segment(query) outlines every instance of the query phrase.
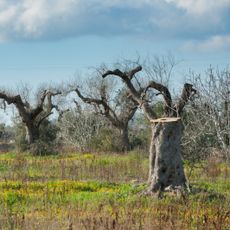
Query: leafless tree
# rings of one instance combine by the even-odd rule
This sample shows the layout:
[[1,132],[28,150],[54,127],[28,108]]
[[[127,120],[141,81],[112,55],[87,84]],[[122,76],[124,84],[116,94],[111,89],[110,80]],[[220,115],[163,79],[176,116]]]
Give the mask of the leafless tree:
[[[85,103],[91,105],[94,110],[94,112],[103,116],[120,132],[120,139],[119,143],[121,151],[125,151],[130,149],[129,137],[128,128],[129,122],[133,117],[135,113],[138,108],[137,102],[131,98],[127,89],[123,87],[123,88],[116,91],[114,86],[116,83],[111,82],[106,79],[102,79],[100,75],[95,79],[91,79],[84,83],[84,89],[79,89],[82,87],[76,87],[75,91],[79,98]],[[85,96],[82,92],[84,92]]]
[[25,126],[26,130],[26,141],[30,144],[34,143],[39,137],[39,128],[43,121],[49,117],[53,112],[53,109],[58,107],[57,106],[53,104],[53,97],[62,93],[60,91],[48,89],[40,90],[39,91],[37,95],[37,102],[35,106],[34,107],[32,102],[30,103],[28,99],[28,88],[26,89],[24,88],[21,94],[14,94],[12,89],[9,93],[9,91],[0,90],[0,99],[4,100],[3,101],[3,103],[6,107],[6,104],[15,106],[22,121]]
[[[213,69],[211,66],[207,71],[205,77],[191,73],[190,74],[190,78],[196,88],[199,92],[194,105],[190,111],[195,114],[198,119],[195,120],[193,124],[197,131],[197,135],[201,132],[206,135],[206,138],[212,136],[212,143],[209,145],[212,147],[221,149],[225,156],[225,158],[230,159],[229,153],[230,151],[230,72],[227,68],[223,70]],[[198,122],[202,120],[202,127]]]
[[[138,66],[128,71],[121,71],[120,69],[108,70],[102,75],[103,79],[111,75],[121,79],[127,87],[132,98],[143,110],[146,116],[151,123],[152,135],[150,147],[149,166],[149,182],[150,184],[147,193],[151,193],[165,190],[166,188],[175,189],[187,188],[186,178],[184,172],[181,156],[181,140],[183,129],[183,125],[180,117],[186,104],[196,92],[192,85],[187,83],[185,84],[181,95],[178,101],[173,105],[171,94],[166,86],[162,84],[152,80],[147,85],[137,88],[133,82],[134,76],[142,70],[142,66]],[[151,88],[157,95],[161,95],[164,100],[164,119],[158,119],[157,115],[153,108],[149,100],[148,93]]]
[[91,111],[86,109],[82,109],[80,105],[79,104],[76,108],[72,109],[71,109],[63,114],[62,118],[60,119],[58,123],[58,127],[60,128],[59,136],[60,140],[69,146],[71,146],[75,148],[80,151],[89,151],[90,145],[92,142],[94,137],[98,135],[102,126],[105,125],[103,119]]

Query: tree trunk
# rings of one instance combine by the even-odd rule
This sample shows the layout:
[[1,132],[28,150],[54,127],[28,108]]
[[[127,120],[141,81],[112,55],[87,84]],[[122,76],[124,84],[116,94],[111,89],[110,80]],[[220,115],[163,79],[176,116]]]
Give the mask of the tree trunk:
[[150,192],[164,191],[167,187],[172,189],[185,188],[186,186],[186,178],[184,173],[183,164],[181,156],[181,139],[183,131],[183,126],[181,120],[177,120],[179,121],[163,122],[153,124],[152,129],[152,137],[150,151],[150,161],[149,178],[150,186],[148,190]]
[[30,123],[28,124],[26,124],[26,140],[29,145],[33,143],[37,140],[38,140],[39,136],[39,128],[34,125],[35,124]]
[[120,128],[120,134],[121,132],[120,139],[120,147],[121,151],[123,151],[124,152],[129,150],[130,149],[129,136],[128,130],[128,126],[124,126],[121,130]]
[[149,153],[149,171],[148,182],[150,185],[152,177],[154,169],[155,160],[156,152],[155,143],[155,139],[157,128],[158,127],[154,124],[153,123],[151,128],[152,130],[152,134],[150,146]]

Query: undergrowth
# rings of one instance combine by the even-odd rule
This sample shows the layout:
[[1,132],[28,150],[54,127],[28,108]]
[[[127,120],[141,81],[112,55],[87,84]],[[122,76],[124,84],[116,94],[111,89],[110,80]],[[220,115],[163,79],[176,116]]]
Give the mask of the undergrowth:
[[148,160],[137,152],[132,152],[126,155],[110,154],[94,154],[90,153],[82,154],[74,153],[42,157],[34,157],[29,154],[21,154],[9,153],[0,155],[0,229],[81,229],[173,229],[230,229],[230,181],[229,177],[230,165],[218,162],[212,163],[211,169],[208,161],[191,171],[186,165],[186,173],[190,172],[189,179],[192,193],[188,196],[182,197],[165,195],[164,199],[158,200],[149,196],[141,196],[141,191],[147,186],[145,183],[148,171]]

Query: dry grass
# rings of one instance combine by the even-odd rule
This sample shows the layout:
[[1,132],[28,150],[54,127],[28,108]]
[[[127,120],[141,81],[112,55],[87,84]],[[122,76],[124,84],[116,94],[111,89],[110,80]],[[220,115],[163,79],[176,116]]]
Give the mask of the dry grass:
[[59,179],[80,180],[95,180],[115,182],[121,182],[133,180],[145,180],[147,176],[147,159],[143,159],[141,155],[137,153],[133,153],[127,156],[123,156],[116,154],[111,155],[107,154],[99,155],[89,154],[69,154],[64,156],[32,157],[28,154],[14,155],[3,155],[0,159],[0,169],[2,172],[0,175],[0,179],[6,178],[10,180],[40,181],[47,181]]
[[230,229],[230,181],[229,177],[230,165],[215,161],[206,162],[205,167],[197,167],[191,175],[190,180],[194,192],[188,197],[165,196],[161,201],[151,197],[140,196],[140,191],[147,185],[139,184],[147,179],[148,160],[138,153],[130,153],[126,155],[108,154],[95,155],[90,153],[86,154],[73,154],[43,157],[32,157],[28,154],[17,155],[10,153],[0,155],[0,229],[48,229],[52,230],[61,229],[87,229],[97,230],[104,229],[141,229],[145,230],[154,229],[213,229],[224,230]]

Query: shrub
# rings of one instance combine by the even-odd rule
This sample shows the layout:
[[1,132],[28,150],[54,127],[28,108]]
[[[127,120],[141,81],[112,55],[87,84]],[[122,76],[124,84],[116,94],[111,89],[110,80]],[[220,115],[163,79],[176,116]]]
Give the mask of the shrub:
[[48,120],[45,120],[41,125],[39,131],[39,139],[34,142],[33,144],[29,145],[26,141],[26,133],[24,125],[22,123],[18,123],[14,126],[16,126],[15,137],[15,143],[17,151],[20,152],[30,151],[33,155],[45,155],[53,153],[55,153],[57,149],[57,144],[56,138],[58,130],[56,124]]

